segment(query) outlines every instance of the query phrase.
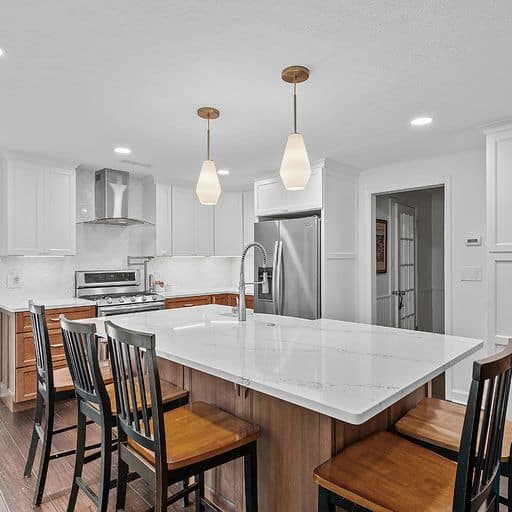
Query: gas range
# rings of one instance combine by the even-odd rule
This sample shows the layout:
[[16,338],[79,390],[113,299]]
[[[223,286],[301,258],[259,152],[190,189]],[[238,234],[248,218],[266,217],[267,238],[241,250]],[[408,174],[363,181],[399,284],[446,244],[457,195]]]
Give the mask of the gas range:
[[146,291],[141,281],[140,270],[116,270],[80,271],[75,272],[75,291],[76,297],[91,300],[96,303],[98,316],[109,316],[128,313],[165,309],[165,297],[150,291]]

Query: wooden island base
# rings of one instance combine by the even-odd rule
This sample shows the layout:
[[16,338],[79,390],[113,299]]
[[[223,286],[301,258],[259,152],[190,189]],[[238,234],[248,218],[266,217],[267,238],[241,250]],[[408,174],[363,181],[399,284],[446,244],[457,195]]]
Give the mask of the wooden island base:
[[[313,481],[313,469],[348,445],[376,431],[388,429],[406,412],[412,408],[427,395],[428,386],[423,386],[362,425],[351,425],[267,395],[235,385],[229,381],[159,358],[160,376],[189,390],[191,401],[203,400],[212,403],[233,414],[256,423],[261,429],[261,436],[258,442],[258,478],[259,512],[315,512],[317,508],[317,488]],[[243,461],[237,460],[210,472],[205,476],[207,496],[225,512],[244,511]]]

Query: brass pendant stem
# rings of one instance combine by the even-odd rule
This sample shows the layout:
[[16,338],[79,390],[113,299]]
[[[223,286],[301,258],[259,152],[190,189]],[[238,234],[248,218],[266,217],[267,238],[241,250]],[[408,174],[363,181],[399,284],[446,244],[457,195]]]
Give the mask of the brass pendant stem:
[[293,87],[294,108],[294,133],[297,133],[297,106],[296,87],[296,82],[294,82]]
[[208,125],[207,132],[207,160],[210,160],[210,117],[208,117],[207,122],[207,127]]

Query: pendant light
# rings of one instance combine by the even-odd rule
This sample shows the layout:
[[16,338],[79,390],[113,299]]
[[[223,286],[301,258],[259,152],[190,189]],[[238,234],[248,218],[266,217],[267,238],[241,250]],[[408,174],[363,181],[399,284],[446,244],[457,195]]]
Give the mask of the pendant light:
[[301,66],[292,66],[285,68],[282,72],[281,77],[285,82],[293,84],[294,114],[294,131],[288,137],[280,169],[280,175],[284,185],[287,190],[301,190],[305,188],[311,176],[311,168],[309,159],[302,134],[297,132],[297,114],[296,87],[297,83],[302,83],[308,79],[310,73],[308,68]]
[[221,193],[221,188],[214,161],[210,159],[210,120],[216,119],[220,116],[220,112],[216,108],[210,107],[203,107],[198,109],[197,113],[200,118],[207,119],[207,159],[203,162],[197,184],[196,189],[196,193],[202,205],[216,205]]

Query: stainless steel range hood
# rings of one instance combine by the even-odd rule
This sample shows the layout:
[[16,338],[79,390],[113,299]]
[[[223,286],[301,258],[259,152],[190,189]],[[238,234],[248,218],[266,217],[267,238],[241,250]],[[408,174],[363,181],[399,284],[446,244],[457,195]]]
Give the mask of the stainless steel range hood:
[[105,168],[95,172],[95,219],[92,223],[127,226],[125,225],[144,224],[142,220],[130,218],[128,214],[129,172]]

